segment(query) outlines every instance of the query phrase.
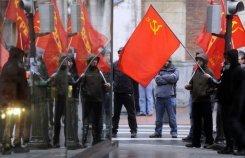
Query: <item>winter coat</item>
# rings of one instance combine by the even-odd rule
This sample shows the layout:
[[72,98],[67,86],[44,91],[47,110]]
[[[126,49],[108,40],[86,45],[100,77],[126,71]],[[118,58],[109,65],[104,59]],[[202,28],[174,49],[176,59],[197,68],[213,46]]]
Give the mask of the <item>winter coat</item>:
[[225,69],[224,70],[221,77],[221,82],[218,87],[218,93],[217,93],[219,101],[222,105],[224,107],[230,109],[229,112],[232,109],[234,109],[234,106],[238,107],[238,100],[240,99],[241,95],[241,86],[243,79],[242,80],[242,75],[244,72],[237,60],[238,59],[237,54],[233,53],[229,53],[229,55],[231,59],[231,63],[229,67]]
[[118,61],[113,64],[114,77],[113,75],[114,85],[114,92],[118,93],[133,94],[134,90],[133,85],[133,80],[130,78],[125,74],[118,69]]
[[[197,69],[190,82],[192,95],[192,101],[195,102],[201,102],[210,100],[210,95],[212,94],[214,86],[212,83],[209,79],[210,78],[205,77],[203,72],[202,72],[200,68],[197,68]],[[201,53],[197,55],[196,59],[200,58],[201,59],[203,60],[204,64],[202,67],[203,70],[210,75],[213,76],[213,75],[212,71],[208,68],[207,67],[208,59],[206,55],[202,53]]]
[[26,72],[23,65],[22,61],[22,57],[23,51],[17,48],[14,47],[10,49],[10,56],[7,62],[3,67],[0,77],[0,106],[4,107],[8,106],[8,103],[15,103],[18,105],[25,106],[29,105],[27,104],[28,94],[28,85],[26,76]]
[[175,93],[176,84],[179,78],[179,73],[177,69],[170,63],[168,67],[164,68],[162,68],[158,74],[155,79],[157,85],[155,91],[156,97],[163,98],[167,98],[174,97],[176,92]]
[[104,85],[105,83],[101,74],[100,73],[98,68],[97,67],[91,68],[93,67],[90,67],[82,78],[81,81],[81,86],[82,94],[84,98],[89,100],[91,101],[98,102],[102,102],[104,97],[105,89]]

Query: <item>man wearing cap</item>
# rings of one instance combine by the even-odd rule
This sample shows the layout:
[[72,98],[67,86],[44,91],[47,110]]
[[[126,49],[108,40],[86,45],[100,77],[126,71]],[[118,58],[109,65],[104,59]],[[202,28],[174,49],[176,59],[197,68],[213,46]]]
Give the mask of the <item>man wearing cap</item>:
[[192,91],[192,108],[193,128],[193,132],[192,143],[188,144],[186,144],[186,147],[193,147],[200,148],[201,146],[201,142],[200,137],[201,139],[202,120],[203,118],[204,126],[204,130],[206,137],[206,139],[204,147],[207,148],[211,145],[212,145],[214,140],[212,134],[213,133],[212,114],[211,100],[210,96],[212,93],[213,84],[210,82],[208,77],[206,77],[203,71],[211,76],[213,76],[213,74],[211,70],[207,67],[208,59],[206,55],[202,53],[201,53],[196,56],[196,60],[199,66],[189,84],[185,88]]
[[[131,130],[130,129],[131,134],[131,138],[135,138],[137,135],[137,128],[136,115],[136,111],[134,101],[134,93],[133,80],[119,70],[118,65],[118,61],[116,61],[113,65],[113,74],[114,74],[113,78],[114,82],[114,114],[112,120],[113,127],[112,130],[112,137],[116,137],[117,136],[119,120],[120,120],[120,115],[122,107],[122,105],[124,105],[127,111],[128,115],[128,123]],[[122,53],[122,49],[121,47],[118,51],[118,55],[120,56],[121,51]]]

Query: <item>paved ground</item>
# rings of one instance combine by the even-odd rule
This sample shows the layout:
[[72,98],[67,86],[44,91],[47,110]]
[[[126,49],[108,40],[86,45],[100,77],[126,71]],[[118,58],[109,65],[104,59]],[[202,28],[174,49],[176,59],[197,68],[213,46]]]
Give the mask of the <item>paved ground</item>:
[[[110,154],[110,158],[173,158],[220,158],[218,157],[227,158],[233,158],[234,156],[230,155],[226,156],[222,155],[218,155],[216,151],[203,149],[189,149],[183,146],[186,144],[180,140],[187,135],[190,127],[189,122],[188,108],[177,108],[178,137],[179,138],[171,138],[170,131],[168,124],[163,125],[163,138],[150,139],[148,136],[154,132],[155,124],[154,126],[155,119],[155,115],[151,116],[137,116],[138,126],[138,138],[130,138],[130,131],[128,125],[127,119],[127,115],[122,114],[119,127],[118,138],[112,140],[119,140],[119,146],[118,150]],[[0,155],[1,158],[59,158],[70,157],[82,151],[82,149],[73,151],[68,151],[63,147],[59,149],[41,150],[33,150],[29,153],[25,154],[13,154],[10,156],[4,156]],[[79,136],[81,136],[81,128],[79,128]],[[62,133],[61,138],[64,139],[64,138]]]

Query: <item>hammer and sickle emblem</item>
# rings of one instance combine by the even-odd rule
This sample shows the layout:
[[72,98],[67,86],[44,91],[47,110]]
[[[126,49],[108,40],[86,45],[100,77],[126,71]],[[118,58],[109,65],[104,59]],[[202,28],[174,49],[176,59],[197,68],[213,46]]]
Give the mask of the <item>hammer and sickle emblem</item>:
[[238,30],[239,30],[243,32],[244,31],[240,26],[236,26],[238,25],[238,22],[234,21],[232,23],[232,33],[234,33]]
[[162,26],[161,24],[160,26],[156,20],[151,20],[150,23],[150,27],[151,29],[154,33],[155,36],[159,30]]

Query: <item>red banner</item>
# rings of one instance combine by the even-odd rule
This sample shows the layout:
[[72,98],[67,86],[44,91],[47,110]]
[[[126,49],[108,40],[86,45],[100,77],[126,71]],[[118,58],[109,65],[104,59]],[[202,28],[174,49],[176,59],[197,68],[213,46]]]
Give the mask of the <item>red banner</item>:
[[[108,41],[106,37],[97,31],[95,30],[90,21],[88,12],[86,8],[82,3],[81,6],[81,30],[78,34],[74,36],[69,39],[69,47],[71,47],[75,48],[77,53],[76,58],[76,64],[78,71],[79,74],[83,73],[87,65],[86,59],[88,58],[89,54],[93,53],[95,55],[99,52],[99,48],[101,48],[105,46],[107,42]],[[110,71],[110,68],[106,61],[105,56],[104,58],[101,54],[100,57],[100,61],[98,67],[104,72],[106,72]],[[69,20],[68,19],[68,23],[69,25],[70,24]],[[68,25],[68,29],[69,28],[71,27]]]
[[6,18],[11,20],[16,23],[18,33],[17,42],[17,47],[23,50],[29,49],[30,44],[29,35],[28,21],[25,14],[24,10],[19,7],[20,0],[9,0],[8,6],[6,11],[5,16]]
[[121,55],[119,62],[119,69],[126,74],[142,85],[147,86],[150,81],[155,77],[158,72],[170,57],[176,50],[179,47],[180,43],[179,41],[173,33],[165,22],[153,7],[154,6],[150,6],[146,14],[137,27],[126,44]]

